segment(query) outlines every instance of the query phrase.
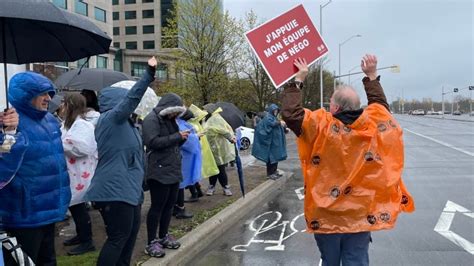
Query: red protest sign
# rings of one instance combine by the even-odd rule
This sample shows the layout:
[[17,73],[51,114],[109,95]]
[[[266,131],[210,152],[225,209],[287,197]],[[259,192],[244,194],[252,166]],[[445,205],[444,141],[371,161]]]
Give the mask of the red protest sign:
[[275,18],[249,31],[245,34],[248,41],[276,88],[280,87],[297,73],[297,69],[293,64],[298,57],[305,58],[309,65],[313,63],[329,51],[321,36],[314,26],[302,4]]

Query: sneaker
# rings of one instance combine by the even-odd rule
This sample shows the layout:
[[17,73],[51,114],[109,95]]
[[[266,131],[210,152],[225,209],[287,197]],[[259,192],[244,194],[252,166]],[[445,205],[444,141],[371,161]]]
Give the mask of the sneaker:
[[165,252],[161,244],[155,238],[150,244],[145,247],[145,254],[146,254],[152,257],[160,258],[165,256]]
[[280,177],[282,177],[284,174],[284,172],[279,170],[277,170],[275,174]]
[[171,235],[167,234],[164,238],[158,240],[158,243],[164,248],[173,249],[177,249],[179,248],[181,244],[173,237]]
[[208,187],[207,193],[206,191],[206,195],[211,196],[213,195],[215,191],[215,187],[211,185]]
[[89,242],[82,243],[77,246],[66,253],[69,255],[80,255],[89,252],[95,251],[95,248],[92,242],[93,241],[87,241]]
[[233,195],[231,191],[229,186],[225,187],[224,186],[223,191],[225,196],[231,196]]
[[78,236],[77,235],[73,237],[64,241],[63,244],[65,246],[71,246],[80,244],[80,240]]
[[277,174],[271,174],[273,175],[269,175],[267,178],[272,180],[276,180],[280,178],[280,177],[282,177]]

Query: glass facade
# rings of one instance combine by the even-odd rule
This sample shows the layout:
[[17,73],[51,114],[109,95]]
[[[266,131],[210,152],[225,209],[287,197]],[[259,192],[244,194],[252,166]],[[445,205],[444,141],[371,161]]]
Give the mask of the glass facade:
[[[80,68],[83,64],[84,66],[84,68],[88,68],[89,66],[89,61],[88,63],[87,58],[81,58],[83,59],[79,59],[77,62],[77,68]],[[86,62],[87,60],[87,64]]]
[[97,56],[96,67],[99,68],[107,68],[107,57],[99,56]]
[[106,11],[102,9],[95,7],[94,8],[95,19],[99,21],[106,22]]
[[147,68],[148,63],[146,62],[131,62],[131,75],[135,77],[141,77],[145,72]]
[[161,12],[161,23],[162,27],[166,27],[168,26],[167,19],[170,18],[171,14],[171,12],[169,12],[173,10],[173,1],[171,0],[163,0],[160,2]]
[[75,0],[75,12],[82,15],[87,16],[88,16],[88,4],[83,2],[79,0]]
[[57,6],[64,9],[67,9],[67,0],[54,0],[51,2]]
[[157,67],[156,73],[157,75],[157,79],[161,81],[169,80],[168,79],[168,66],[166,64],[162,63],[160,63]]

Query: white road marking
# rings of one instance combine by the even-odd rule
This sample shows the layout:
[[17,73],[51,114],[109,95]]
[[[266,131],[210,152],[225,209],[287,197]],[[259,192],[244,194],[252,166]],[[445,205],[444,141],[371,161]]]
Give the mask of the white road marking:
[[474,213],[464,207],[453,202],[448,200],[442,213],[441,214],[439,219],[434,229],[437,232],[452,242],[465,250],[474,256],[474,244],[467,240],[461,236],[451,231],[450,228],[455,215],[457,212],[461,213],[467,217],[474,218]]
[[448,147],[463,153],[470,156],[474,157],[474,153],[470,152],[454,146],[448,143],[432,138],[416,132],[412,131],[408,129],[404,128],[404,131],[406,131],[418,136],[419,136],[432,141],[436,143],[440,144],[446,147]]
[[304,198],[304,193],[303,195],[304,187],[299,187],[301,188],[295,189],[295,193],[296,193],[299,200],[303,200]]

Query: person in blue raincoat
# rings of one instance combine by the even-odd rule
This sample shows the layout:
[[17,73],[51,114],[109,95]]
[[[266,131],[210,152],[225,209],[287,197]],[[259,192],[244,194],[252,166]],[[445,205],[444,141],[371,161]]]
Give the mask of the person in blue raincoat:
[[279,107],[275,104],[271,104],[267,109],[267,115],[256,125],[254,136],[254,141],[252,149],[252,155],[256,158],[266,163],[267,169],[267,176],[271,179],[276,179],[281,176],[277,169],[279,160],[280,161],[286,160],[287,156],[285,132],[284,127],[284,122],[278,120]]
[[193,126],[186,121],[194,117],[193,113],[188,109],[181,117],[177,119],[178,125],[180,131],[189,131],[190,133],[185,143],[180,147],[182,158],[182,168],[183,180],[180,184],[180,188],[178,194],[178,198],[173,213],[175,217],[179,219],[192,218],[192,214],[185,211],[184,202],[184,189],[189,186],[192,186],[201,180],[201,172],[202,162],[201,147],[199,137]]

